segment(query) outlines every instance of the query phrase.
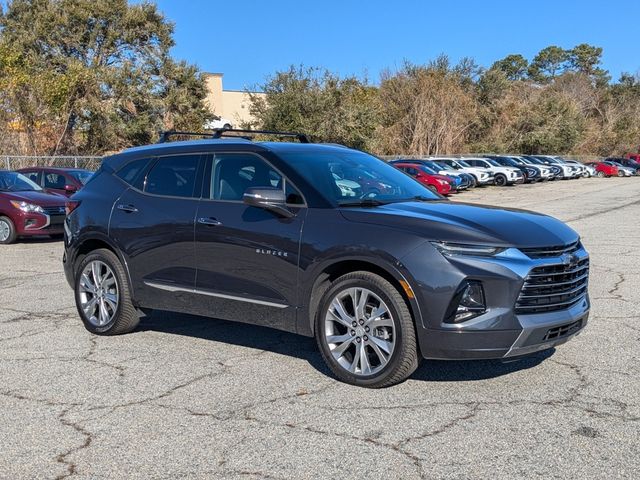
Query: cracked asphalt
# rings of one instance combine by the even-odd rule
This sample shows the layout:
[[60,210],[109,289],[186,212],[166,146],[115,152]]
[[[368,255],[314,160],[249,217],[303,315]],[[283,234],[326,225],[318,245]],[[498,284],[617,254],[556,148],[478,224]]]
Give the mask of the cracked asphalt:
[[517,362],[425,362],[409,381],[388,389],[371,391],[336,382],[322,363],[313,340],[268,329],[210,319],[158,312],[144,319],[135,333],[116,337],[93,337],[82,327],[61,268],[62,243],[35,239],[0,248],[0,478],[51,478],[181,478],[453,478],[638,478],[640,471],[640,269],[640,179],[613,178],[557,182],[508,188],[482,188],[456,196],[453,200],[532,209],[557,216],[578,231],[591,255],[591,320],[585,332],[560,348]]

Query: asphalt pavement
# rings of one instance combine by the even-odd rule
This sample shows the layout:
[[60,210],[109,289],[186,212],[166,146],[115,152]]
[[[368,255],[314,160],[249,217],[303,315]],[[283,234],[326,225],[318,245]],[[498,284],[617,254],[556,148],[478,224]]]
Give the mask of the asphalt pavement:
[[481,188],[455,196],[453,200],[536,210],[560,218],[578,231],[591,255],[590,293],[593,305],[589,325],[581,335],[554,350],[517,362],[425,362],[407,382],[381,391],[347,386],[332,379],[311,339],[267,329],[212,319],[158,312],[144,319],[135,333],[116,337],[95,337],[84,329],[75,310],[72,291],[65,282],[61,261],[63,247],[60,241],[32,240],[0,248],[0,479],[61,478],[104,479],[260,478],[291,479],[314,478],[412,479],[419,478],[636,478],[640,477],[640,178],[574,180],[503,188]]

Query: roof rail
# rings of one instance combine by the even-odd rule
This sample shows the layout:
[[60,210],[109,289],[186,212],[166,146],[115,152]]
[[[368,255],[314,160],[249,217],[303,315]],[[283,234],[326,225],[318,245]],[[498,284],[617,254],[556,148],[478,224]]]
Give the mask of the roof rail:
[[263,130],[237,129],[215,129],[210,132],[190,132],[170,130],[160,132],[160,137],[157,143],[163,143],[168,142],[171,136],[179,135],[184,136],[190,136],[207,137],[213,139],[218,139],[222,137],[241,138],[248,140],[253,138],[250,136],[233,135],[233,133],[255,134],[264,135],[270,135],[295,138],[301,143],[311,143],[308,137],[304,134],[292,132],[286,132]]

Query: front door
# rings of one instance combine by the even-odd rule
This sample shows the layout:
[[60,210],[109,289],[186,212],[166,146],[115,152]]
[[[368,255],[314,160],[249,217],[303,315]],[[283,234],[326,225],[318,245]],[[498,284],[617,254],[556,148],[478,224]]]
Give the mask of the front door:
[[[215,317],[264,325],[295,332],[295,308],[298,303],[297,292],[299,247],[302,228],[307,210],[300,194],[279,172],[260,156],[248,153],[217,153],[208,159],[205,166],[203,197],[198,208],[195,231],[197,263],[196,293],[200,298],[198,304],[202,309],[201,314]],[[288,207],[296,214],[291,218],[285,218],[265,209],[245,205],[241,198],[248,187],[274,187],[286,190]]]

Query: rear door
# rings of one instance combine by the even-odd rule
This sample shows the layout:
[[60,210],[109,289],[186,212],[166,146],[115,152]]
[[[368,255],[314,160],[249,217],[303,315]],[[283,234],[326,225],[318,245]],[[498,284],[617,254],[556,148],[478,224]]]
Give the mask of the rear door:
[[[203,197],[199,205],[195,229],[197,268],[196,292],[199,298],[197,303],[201,314],[251,323],[261,324],[290,331],[295,330],[295,308],[298,302],[297,293],[299,248],[302,229],[307,210],[302,196],[286,178],[263,158],[253,153],[216,153],[207,160],[204,177]],[[241,198],[248,187],[271,187],[284,189],[287,195],[288,207],[296,215],[291,218],[284,218],[264,209],[245,205]]]
[[159,157],[150,161],[150,167],[136,179],[135,171],[129,176],[133,184],[115,203],[110,223],[110,233],[126,256],[136,299],[144,307],[191,312],[190,297],[195,286],[196,267],[194,245],[194,223],[198,205],[202,171],[201,154],[180,154]]

